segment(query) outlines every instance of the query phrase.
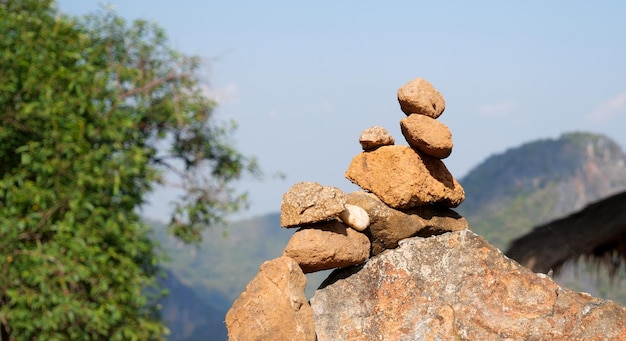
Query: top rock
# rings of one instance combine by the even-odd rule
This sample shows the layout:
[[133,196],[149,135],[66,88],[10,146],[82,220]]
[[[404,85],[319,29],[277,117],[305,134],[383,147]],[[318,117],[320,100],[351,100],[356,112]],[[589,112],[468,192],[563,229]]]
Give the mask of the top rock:
[[419,114],[431,117],[436,119],[442,114],[445,109],[445,101],[441,93],[434,88],[431,83],[421,78],[417,78],[400,87],[398,91],[398,99],[401,109],[406,115],[415,114]]

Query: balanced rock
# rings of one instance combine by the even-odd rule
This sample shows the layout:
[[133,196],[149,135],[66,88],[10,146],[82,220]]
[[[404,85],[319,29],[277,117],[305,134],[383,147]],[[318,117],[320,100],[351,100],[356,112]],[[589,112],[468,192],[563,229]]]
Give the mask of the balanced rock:
[[387,251],[369,260],[365,265],[334,271],[311,300],[318,340],[348,340],[353,341],[378,339],[381,335],[387,340],[626,340],[626,308],[611,301],[594,298],[587,294],[575,292],[560,287],[547,276],[536,274],[507,258],[497,249],[469,230],[464,230],[426,238],[412,238],[402,241],[397,249]]
[[282,254],[293,259],[299,264],[304,273],[344,267],[363,263],[369,256],[370,246],[370,242],[367,236],[350,228],[336,220],[333,220],[319,223],[297,230],[290,239]]
[[400,87],[397,94],[399,103],[402,111],[407,115],[414,114],[419,114],[428,116],[436,119],[442,114],[445,109],[445,101],[441,93],[434,88],[431,83],[421,78],[417,78]]
[[251,340],[316,340],[312,311],[305,294],[306,277],[296,262],[288,257],[281,257],[262,264],[259,273],[247,286],[245,290],[235,302],[226,315],[226,323],[229,339],[242,341]]
[[370,218],[369,232],[371,244],[371,255],[376,255],[387,249],[396,248],[401,240],[415,236],[427,237],[453,231],[457,231],[470,228],[467,220],[451,209],[432,205],[424,205],[405,211],[401,211],[390,208],[372,193],[357,191],[347,195],[347,206],[353,204],[366,210]]
[[447,126],[439,121],[428,116],[412,114],[400,120],[401,130],[403,135],[410,146],[424,153],[437,158],[442,159],[446,158],[451,154],[453,145],[451,132]]
[[360,136],[359,141],[364,151],[368,151],[376,149],[382,146],[389,145],[394,145],[395,141],[393,137],[389,133],[386,129],[380,126],[374,126],[364,130]]
[[327,186],[323,186],[314,182],[301,182],[292,186],[282,197],[280,223],[282,227],[297,227],[303,225],[327,220],[337,216],[343,211],[346,198],[346,194],[337,187]]
[[375,194],[384,202],[391,207],[399,209],[406,209],[430,203],[439,203],[447,207],[457,207],[464,199],[464,191],[460,184],[455,180],[441,160],[418,152],[408,146],[397,146],[384,146],[370,152],[363,152],[355,156],[346,172],[345,177],[362,188]]

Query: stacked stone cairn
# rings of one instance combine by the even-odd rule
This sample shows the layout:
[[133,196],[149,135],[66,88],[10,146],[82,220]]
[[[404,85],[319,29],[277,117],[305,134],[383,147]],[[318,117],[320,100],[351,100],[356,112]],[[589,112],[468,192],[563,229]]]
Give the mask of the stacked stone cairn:
[[294,185],[282,196],[280,226],[287,228],[298,228],[289,241],[281,257],[263,264],[258,275],[248,284],[245,291],[235,302],[225,317],[230,340],[315,340],[313,313],[304,293],[307,273],[362,264],[387,249],[396,248],[401,240],[415,236],[426,237],[470,228],[467,221],[453,210],[464,200],[464,191],[441,161],[451,154],[453,144],[449,127],[437,120],[445,108],[445,99],[427,80],[419,78],[409,82],[398,90],[398,101],[406,117],[400,120],[401,130],[409,146],[395,145],[394,139],[384,127],[376,126],[364,130],[359,139],[363,152],[355,156],[344,176],[364,190],[346,194],[338,188],[311,182],[301,182]]

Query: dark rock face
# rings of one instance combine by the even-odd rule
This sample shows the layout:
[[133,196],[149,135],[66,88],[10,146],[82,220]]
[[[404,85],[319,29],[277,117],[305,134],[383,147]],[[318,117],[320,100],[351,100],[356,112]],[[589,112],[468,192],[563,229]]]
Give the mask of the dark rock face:
[[[536,272],[546,273],[551,270],[557,270],[568,261],[577,259],[581,257],[593,257],[601,261],[613,271],[617,271],[622,263],[626,264],[626,210],[626,192],[622,192],[587,206],[582,210],[565,217],[535,227],[533,231],[513,241],[506,254],[528,268]],[[622,261],[616,262],[616,258]]]
[[397,247],[399,241],[414,236],[426,237],[452,231],[457,231],[470,228],[467,221],[451,209],[432,205],[426,205],[404,211],[395,210],[389,207],[373,194],[362,191],[357,191],[347,195],[347,203],[356,205],[366,210],[370,218],[370,225],[368,231],[371,241],[372,255],[376,255],[387,249],[391,249]]
[[388,250],[373,258],[365,266],[336,270],[317,292],[311,301],[314,315],[318,340],[422,340],[427,339],[510,340],[605,339],[616,340],[626,338],[626,309],[611,301],[594,298],[586,294],[573,292],[558,286],[548,276],[535,274],[502,255],[500,251],[469,230],[465,230],[426,238],[412,238],[402,241],[397,249]]

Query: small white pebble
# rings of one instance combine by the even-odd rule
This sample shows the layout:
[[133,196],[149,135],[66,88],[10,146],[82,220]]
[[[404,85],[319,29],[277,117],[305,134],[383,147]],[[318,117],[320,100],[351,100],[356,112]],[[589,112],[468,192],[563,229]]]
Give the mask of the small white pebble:
[[349,204],[345,204],[345,209],[341,212],[339,217],[342,222],[358,231],[362,231],[368,227],[370,223],[370,219],[368,213],[362,208],[358,206]]

